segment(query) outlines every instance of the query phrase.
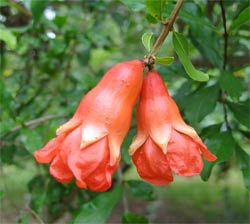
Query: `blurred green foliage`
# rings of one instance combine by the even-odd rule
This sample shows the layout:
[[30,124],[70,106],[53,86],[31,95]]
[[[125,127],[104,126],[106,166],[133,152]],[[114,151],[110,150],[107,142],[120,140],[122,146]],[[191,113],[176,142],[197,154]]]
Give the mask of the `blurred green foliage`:
[[[95,86],[107,69],[119,62],[143,57],[146,53],[140,38],[147,32],[152,32],[156,38],[162,26],[161,22],[167,18],[173,9],[175,1],[131,0],[94,0],[90,1],[80,0],[73,1],[67,0],[32,0],[14,1],[2,0],[0,4],[0,54],[1,60],[0,101],[0,138],[2,175],[12,167],[16,167],[19,173],[21,168],[32,170],[31,178],[25,189],[29,196],[29,209],[19,217],[19,223],[29,223],[31,217],[50,223],[68,213],[72,222],[104,223],[115,205],[121,198],[121,193],[148,200],[154,200],[154,187],[140,180],[128,180],[121,184],[117,175],[114,176],[113,187],[110,192],[100,194],[78,189],[72,183],[67,185],[58,184],[49,174],[47,165],[36,165],[32,154],[54,136],[57,127],[71,117],[83,95]],[[157,56],[164,57],[175,55],[175,62],[169,66],[156,64],[156,68],[165,80],[171,94],[177,102],[185,120],[199,132],[211,151],[217,155],[218,159],[215,163],[206,163],[201,178],[207,181],[215,166],[217,178],[221,178],[231,169],[239,168],[242,172],[246,187],[249,191],[249,117],[250,113],[249,94],[250,79],[249,58],[250,43],[249,2],[244,0],[240,1],[225,1],[227,33],[228,33],[227,55],[225,57],[225,38],[220,1],[186,1],[173,28],[186,39],[179,43],[179,47],[185,45],[184,56],[178,53],[180,49],[172,43],[172,34],[169,35]],[[124,142],[122,150],[123,159],[121,166],[124,173],[131,167],[131,160],[127,152],[128,147],[135,132],[135,118],[131,130]],[[121,219],[123,223],[146,223],[148,219],[126,211]],[[192,75],[199,81],[199,74],[209,74],[209,82],[200,83],[191,79]],[[4,183],[1,182],[0,201],[6,201]],[[197,70],[190,70],[191,61]]]

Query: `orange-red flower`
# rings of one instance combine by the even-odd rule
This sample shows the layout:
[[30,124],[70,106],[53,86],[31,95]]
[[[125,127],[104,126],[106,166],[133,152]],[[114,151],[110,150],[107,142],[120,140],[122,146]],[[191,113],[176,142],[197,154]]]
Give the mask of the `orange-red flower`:
[[203,162],[201,158],[201,151],[206,160],[211,161],[216,160],[216,156],[211,153],[204,144],[194,129],[186,124],[183,120],[176,104],[170,96],[164,83],[160,76],[155,70],[151,70],[146,75],[145,79],[144,79],[137,111],[137,119],[138,131],[130,147],[129,152],[136,166],[139,175],[144,179],[156,185],[162,185],[167,184],[173,181],[172,171],[174,171],[177,175],[188,176],[199,174],[202,170],[203,166]]
[[112,176],[119,164],[120,158],[120,147],[125,136],[129,129],[131,121],[133,107],[140,93],[144,66],[142,61],[138,60],[131,61],[120,63],[110,69],[104,76],[95,88],[90,91],[81,101],[73,117],[66,123],[57,129],[57,137],[49,141],[45,147],[35,152],[34,155],[37,161],[41,163],[47,163],[51,162],[50,172],[60,183],[69,183],[75,176],[77,186],[81,188],[88,188],[94,191],[105,191],[111,186]]

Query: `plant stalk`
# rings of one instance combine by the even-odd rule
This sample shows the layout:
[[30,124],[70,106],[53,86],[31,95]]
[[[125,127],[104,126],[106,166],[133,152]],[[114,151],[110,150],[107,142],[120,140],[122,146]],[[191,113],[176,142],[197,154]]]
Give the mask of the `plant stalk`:
[[168,19],[164,24],[162,31],[156,41],[152,49],[149,54],[150,55],[155,55],[163,43],[166,38],[168,34],[171,30],[179,12],[184,2],[184,0],[178,0],[175,6]]

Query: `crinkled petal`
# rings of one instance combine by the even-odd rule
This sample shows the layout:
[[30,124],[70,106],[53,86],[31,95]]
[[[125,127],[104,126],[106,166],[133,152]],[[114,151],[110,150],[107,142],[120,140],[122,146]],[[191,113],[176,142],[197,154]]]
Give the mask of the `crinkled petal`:
[[68,183],[73,179],[73,175],[72,173],[66,164],[62,162],[62,161],[59,156],[56,156],[52,162],[50,166],[50,174],[58,181],[64,184]]
[[78,127],[70,132],[65,138],[62,144],[59,152],[60,156],[60,157],[65,164],[67,164],[68,156],[72,153],[80,150],[81,134],[81,126],[78,126]]
[[181,124],[179,123],[175,123],[174,125],[174,129],[179,132],[185,134],[191,138],[198,144],[199,144],[201,152],[203,153],[204,158],[208,161],[212,162],[216,160],[218,158],[215,155],[210,152],[206,146],[202,141],[196,132],[192,127],[185,124],[186,123]]
[[167,157],[171,168],[177,175],[186,176],[191,176],[196,175],[201,173],[203,166],[203,162],[201,158],[199,147],[199,145],[195,142],[194,142],[192,138],[183,134],[173,131],[169,142],[168,149]]
[[213,161],[217,160],[217,158],[214,154],[209,151],[205,144],[202,143],[204,142],[198,142],[198,143],[200,147],[200,149],[203,155],[204,159],[210,162],[215,162]]
[[141,177],[147,181],[152,183],[156,185],[164,185],[168,184],[173,181],[173,177],[168,162],[166,155],[164,155],[162,151],[153,141],[149,136],[148,138],[144,144],[133,154],[132,158],[135,165],[136,165],[137,171]]
[[63,141],[65,137],[66,136],[60,135],[62,136],[59,136],[50,140],[44,147],[34,152],[34,156],[37,161],[41,163],[47,163],[51,162],[58,152],[60,145]]
[[167,147],[171,134],[171,132],[172,128],[170,124],[166,124],[164,125],[159,125],[159,126],[154,128],[154,129],[150,131],[150,135],[156,144],[160,147],[164,154],[168,153],[167,152]]
[[86,189],[87,187],[87,186],[86,182],[83,181],[79,179],[76,180],[76,184],[79,188],[83,188]]
[[109,163],[109,153],[108,140],[106,136],[98,141],[82,149],[72,152],[69,156],[68,160],[68,164],[75,177],[77,181],[77,186],[84,186],[86,183],[89,189],[96,191],[101,191],[105,188],[106,189],[111,186],[111,174],[107,180],[107,175]]

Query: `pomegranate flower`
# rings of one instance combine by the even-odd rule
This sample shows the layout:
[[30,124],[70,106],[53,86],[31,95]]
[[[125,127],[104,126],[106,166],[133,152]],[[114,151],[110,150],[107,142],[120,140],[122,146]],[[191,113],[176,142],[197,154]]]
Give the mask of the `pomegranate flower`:
[[132,115],[132,110],[141,90],[144,65],[142,61],[138,60],[131,61],[120,63],[110,69],[103,77],[96,87],[85,95],[72,118],[66,123],[58,128],[56,132],[57,137],[49,141],[46,146],[34,153],[36,160],[41,163],[47,163],[51,162],[50,169],[50,173],[57,180],[62,183],[69,183],[75,176],[77,186],[81,188],[88,188],[93,191],[104,191],[111,187],[112,175],[118,167],[120,159],[120,148],[123,140],[129,129]]
[[194,129],[186,124],[183,120],[176,104],[169,94],[164,82],[155,70],[152,70],[147,73],[143,83],[136,115],[137,117],[137,121],[138,131],[130,147],[129,152],[140,176],[144,179],[156,185],[164,185],[173,181],[172,171],[181,176],[190,176],[200,174],[203,167],[203,162],[200,153],[202,152],[205,159],[209,161],[213,161],[216,160],[216,156],[210,153]]

